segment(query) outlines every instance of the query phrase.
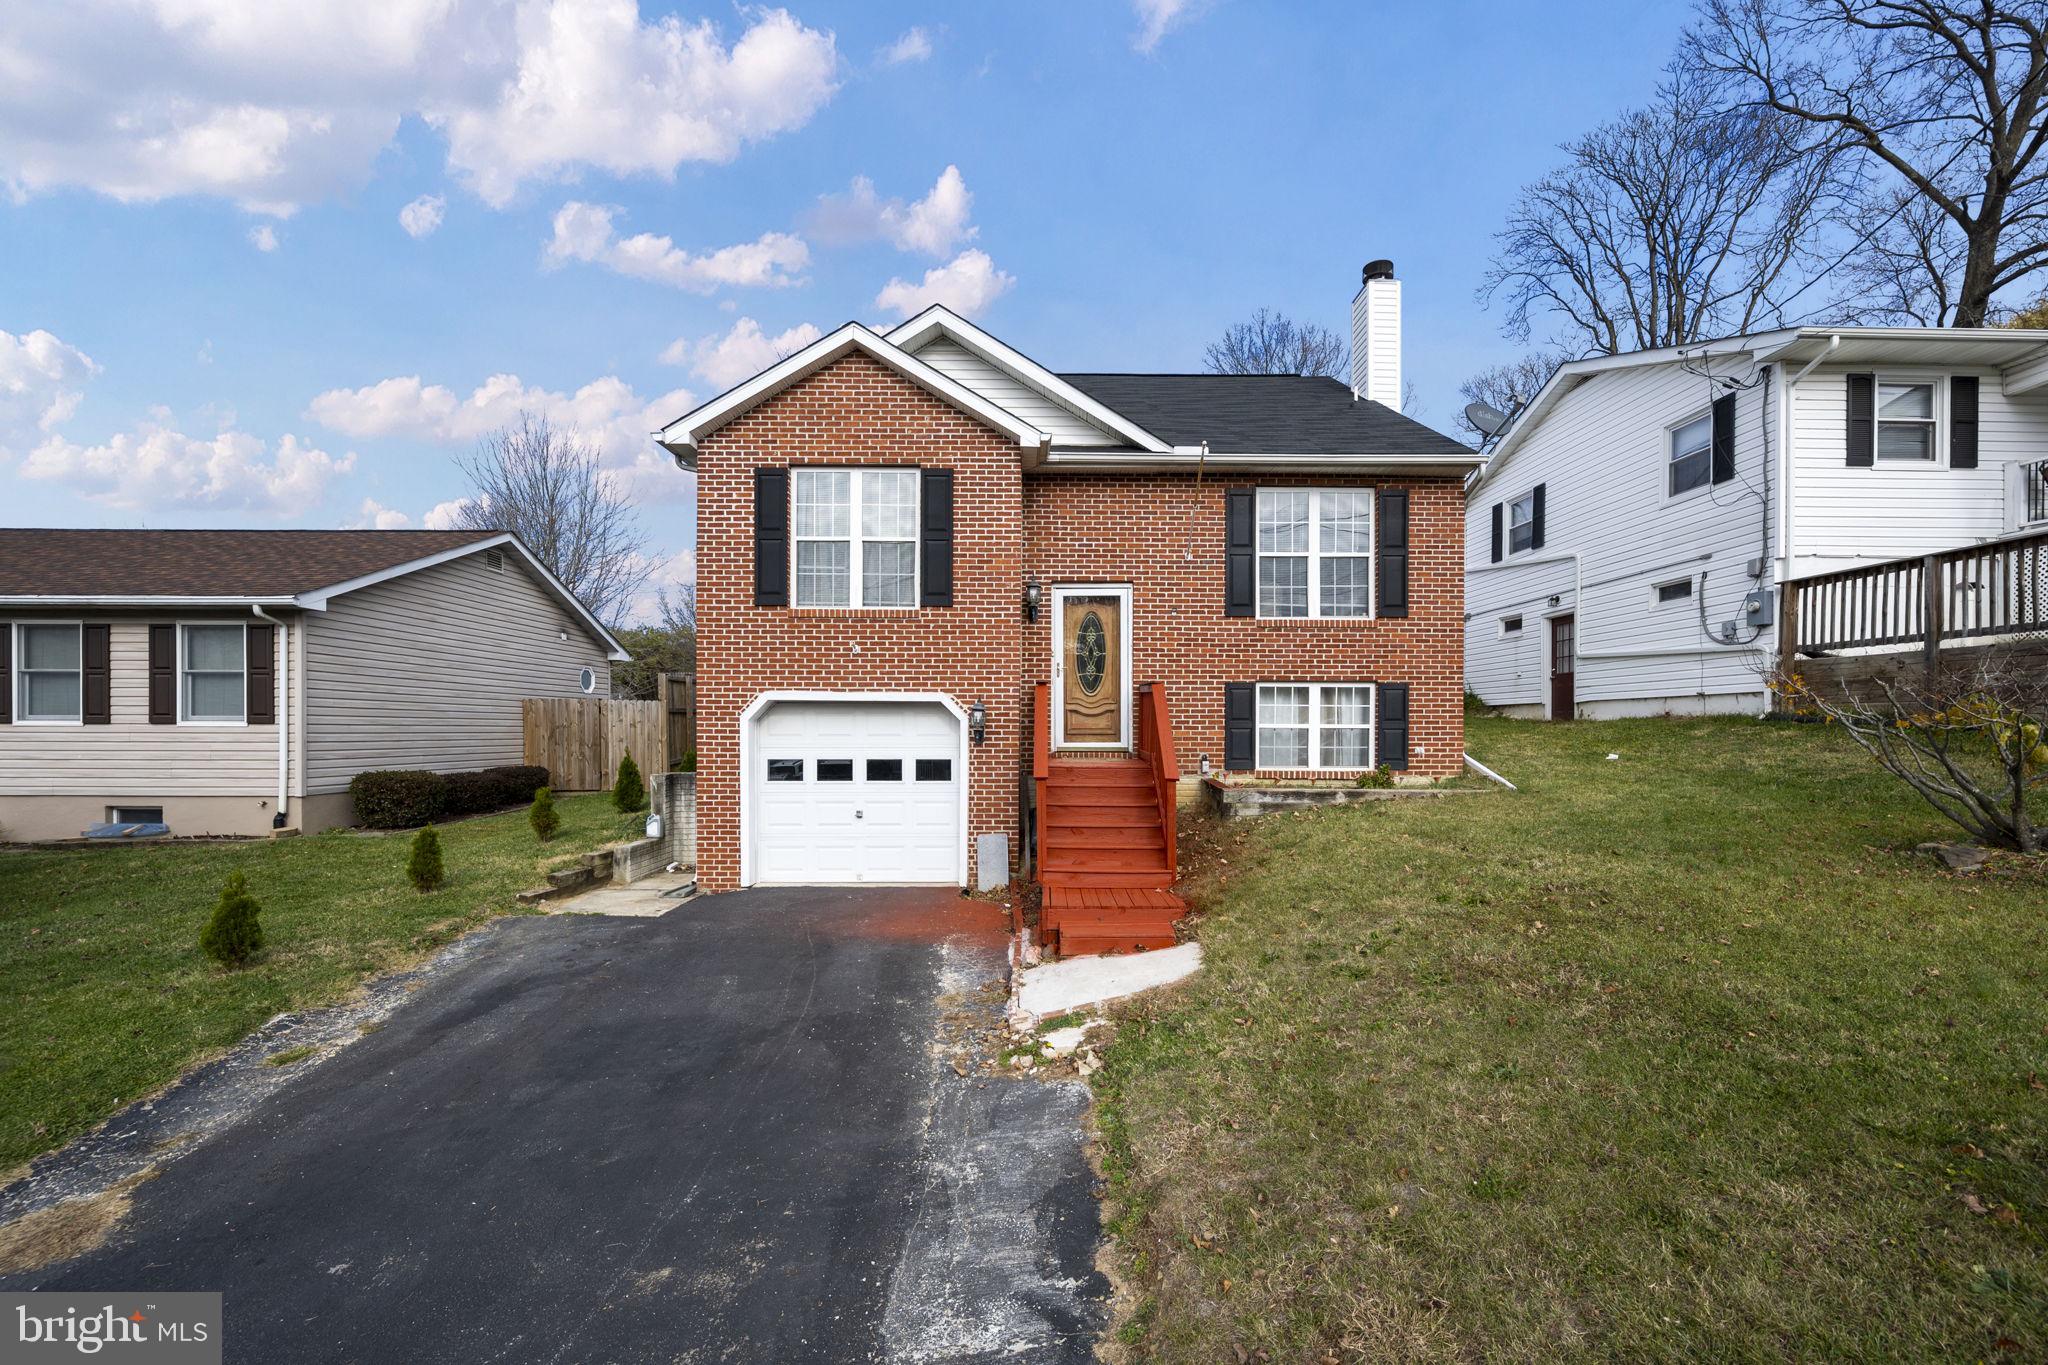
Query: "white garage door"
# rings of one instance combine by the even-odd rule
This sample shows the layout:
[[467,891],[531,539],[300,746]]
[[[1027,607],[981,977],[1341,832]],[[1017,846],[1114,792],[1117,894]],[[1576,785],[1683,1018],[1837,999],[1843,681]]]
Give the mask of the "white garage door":
[[959,883],[961,879],[960,726],[953,713],[934,703],[790,701],[771,705],[756,718],[748,785],[751,795],[752,881],[759,883]]

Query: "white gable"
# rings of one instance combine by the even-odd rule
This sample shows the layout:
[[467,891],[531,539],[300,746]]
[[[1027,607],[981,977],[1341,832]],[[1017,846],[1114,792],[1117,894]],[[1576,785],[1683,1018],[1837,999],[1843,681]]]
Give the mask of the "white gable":
[[1056,446],[1106,447],[1127,445],[1123,440],[971,352],[942,333],[937,333],[912,349],[912,353],[938,371],[1048,434]]

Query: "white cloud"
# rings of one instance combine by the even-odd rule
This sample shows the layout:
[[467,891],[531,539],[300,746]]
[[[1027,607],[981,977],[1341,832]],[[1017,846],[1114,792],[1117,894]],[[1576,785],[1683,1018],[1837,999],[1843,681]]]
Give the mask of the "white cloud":
[[343,529],[370,529],[389,530],[408,529],[412,524],[412,518],[405,512],[386,507],[372,498],[364,498],[354,519],[344,524]]
[[927,60],[933,54],[933,45],[925,29],[921,27],[911,27],[881,51],[880,58],[885,65],[897,65]]
[[660,354],[662,363],[689,366],[693,374],[721,391],[749,378],[820,338],[821,330],[810,323],[800,324],[770,338],[753,318],[740,317],[725,335],[704,337],[693,343],[685,338],[678,338]]
[[811,231],[821,239],[842,244],[884,238],[900,249],[941,257],[979,232],[970,223],[972,197],[957,166],[947,165],[925,197],[908,205],[900,199],[881,200],[867,177],[855,177],[847,194],[822,196],[806,220]]
[[81,351],[40,328],[18,336],[0,329],[0,457],[17,454],[44,438],[72,416],[82,398],[84,382],[99,371],[99,366]]
[[1152,52],[1168,31],[1190,18],[1195,7],[1191,0],[1133,0],[1133,6],[1140,23],[1140,30],[1133,40],[1135,49],[1146,54]]
[[458,529],[460,525],[460,516],[465,509],[475,504],[476,500],[468,497],[459,497],[438,504],[423,515],[422,524],[424,528],[434,530]]
[[287,517],[302,515],[324,498],[330,481],[353,470],[354,453],[335,457],[288,434],[269,452],[257,436],[228,429],[211,438],[191,437],[175,431],[162,415],[97,445],[82,446],[55,435],[31,452],[20,469],[23,477],[60,483],[88,499],[123,510],[154,511],[169,508],[228,510]]
[[621,274],[706,294],[724,286],[783,287],[801,283],[801,272],[809,262],[808,246],[799,238],[783,233],[768,232],[755,241],[721,248],[697,256],[676,247],[670,237],[645,233],[621,239],[613,234],[613,208],[574,201],[565,204],[553,219],[553,236],[544,249],[544,261],[551,266],[572,260],[602,265]]
[[298,0],[287,5],[186,0],[77,0],[66,4],[10,6],[0,53],[0,187],[19,195],[79,186],[131,203],[189,194],[218,196],[275,216],[363,184],[408,113],[424,117],[448,138],[448,165],[489,202],[502,206],[530,181],[574,178],[585,169],[670,176],[685,162],[730,162],[744,146],[804,125],[835,91],[838,59],[832,34],[804,27],[784,10],[744,11],[744,30],[728,44],[711,21],[643,20],[636,0]]
[[274,252],[279,247],[279,240],[273,227],[268,224],[260,224],[250,229],[247,235],[249,241],[258,251],[266,253]]
[[437,195],[422,195],[405,205],[400,211],[398,217],[402,229],[414,239],[421,239],[434,233],[442,223],[445,209],[445,198]]
[[940,304],[968,318],[985,309],[1015,284],[1015,277],[997,269],[989,255],[977,249],[963,252],[950,263],[927,271],[919,284],[893,277],[876,296],[876,305],[907,318],[934,304]]
[[[572,428],[599,446],[604,466],[631,484],[637,494],[655,499],[680,497],[684,481],[667,454],[654,445],[651,433],[690,409],[694,403],[690,391],[679,388],[649,401],[616,376],[604,376],[569,394],[528,385],[512,373],[491,376],[464,398],[446,386],[425,384],[418,376],[395,377],[357,389],[333,389],[317,395],[305,410],[307,419],[356,439],[408,438],[459,447],[519,420],[522,413],[545,416],[559,427]],[[436,508],[425,520],[430,527],[443,508]]]
[[628,604],[623,613],[623,618],[628,624],[658,621],[661,615],[661,599],[664,593],[673,601],[686,591],[694,591],[697,579],[695,549],[683,549],[664,556],[655,561],[649,578],[640,591]]

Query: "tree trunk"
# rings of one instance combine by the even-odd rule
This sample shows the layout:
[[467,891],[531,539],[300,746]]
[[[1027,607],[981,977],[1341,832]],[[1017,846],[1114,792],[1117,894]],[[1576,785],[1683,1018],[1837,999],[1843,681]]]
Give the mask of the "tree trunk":
[[1985,326],[1991,303],[2000,228],[1996,220],[1980,216],[1979,225],[1969,230],[1967,258],[1951,326],[1959,328],[1977,328]]

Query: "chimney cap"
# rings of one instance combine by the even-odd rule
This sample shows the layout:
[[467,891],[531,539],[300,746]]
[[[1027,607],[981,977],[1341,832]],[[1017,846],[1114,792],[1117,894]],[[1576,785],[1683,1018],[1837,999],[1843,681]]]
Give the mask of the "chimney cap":
[[1394,279],[1394,263],[1389,259],[1376,259],[1366,263],[1363,269],[1363,280],[1368,283],[1376,279]]

